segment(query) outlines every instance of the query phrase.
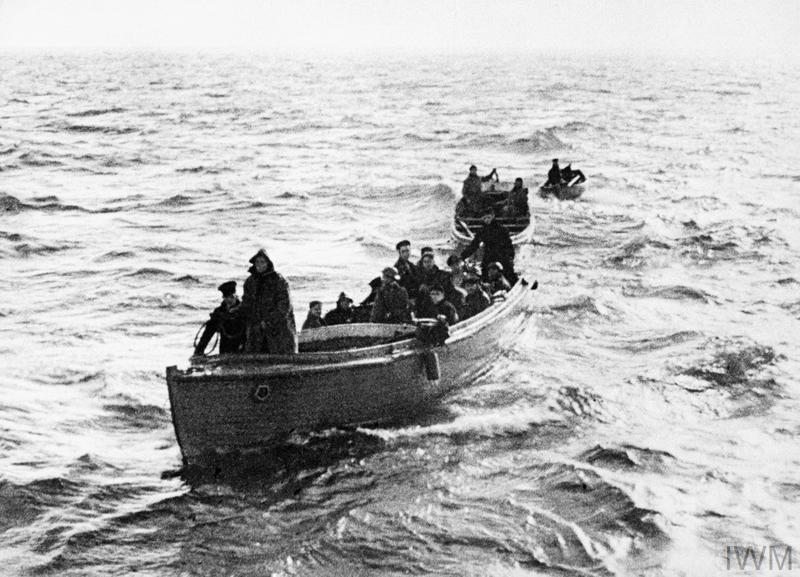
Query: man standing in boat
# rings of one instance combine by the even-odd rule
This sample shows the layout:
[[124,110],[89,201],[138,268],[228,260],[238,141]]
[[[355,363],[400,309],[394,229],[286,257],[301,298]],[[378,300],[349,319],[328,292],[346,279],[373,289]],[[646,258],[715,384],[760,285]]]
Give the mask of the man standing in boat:
[[487,175],[483,177],[478,176],[477,167],[473,164],[469,169],[469,176],[463,181],[462,192],[462,198],[457,205],[456,210],[456,215],[464,217],[475,217],[480,215],[485,208],[488,201],[483,191],[483,183],[492,179],[497,173],[495,168]]
[[409,240],[403,240],[397,243],[396,247],[398,254],[398,259],[394,266],[400,276],[399,285],[406,289],[410,299],[415,299],[419,288],[418,272],[417,267],[410,260],[411,248],[411,244]]
[[559,165],[559,159],[555,158],[552,162],[552,166],[548,173],[548,179],[544,186],[551,186],[553,187],[560,186],[562,183],[561,171]]
[[395,267],[386,267],[382,272],[382,285],[378,292],[369,321],[376,323],[411,323],[409,298],[406,290],[397,283],[400,277]]
[[487,211],[482,218],[484,225],[475,235],[472,241],[461,254],[461,259],[466,259],[477,251],[483,243],[482,274],[483,280],[487,278],[489,265],[494,262],[499,262],[503,267],[507,280],[512,284],[516,283],[517,277],[514,271],[514,263],[515,251],[509,233],[502,225],[497,222],[493,211]]
[[241,304],[236,294],[236,281],[229,281],[219,285],[218,290],[222,293],[223,301],[211,314],[204,331],[194,350],[194,355],[204,355],[206,347],[215,333],[220,333],[219,354],[239,353],[243,346],[246,328],[244,323],[241,319],[237,318],[235,309]]
[[247,337],[244,352],[253,353],[284,354],[294,354],[298,351],[295,321],[288,284],[284,277],[274,270],[274,266],[264,250],[260,249],[249,261],[253,266],[249,269],[250,275],[245,282],[240,313],[247,323]]

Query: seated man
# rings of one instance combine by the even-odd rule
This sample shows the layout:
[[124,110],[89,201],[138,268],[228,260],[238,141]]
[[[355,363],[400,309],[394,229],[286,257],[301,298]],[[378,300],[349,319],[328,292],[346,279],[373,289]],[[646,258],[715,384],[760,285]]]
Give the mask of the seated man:
[[422,267],[423,260],[426,254],[435,255],[434,248],[427,246],[421,248],[420,254],[420,258],[416,265],[417,269],[417,275],[419,281],[420,270]]
[[447,260],[447,265],[450,269],[451,282],[455,288],[461,288],[466,275],[465,262],[458,254],[451,254]]
[[382,285],[377,294],[369,322],[380,323],[410,323],[411,319],[408,294],[406,290],[398,284],[399,275],[395,267],[385,267],[382,272]]
[[306,320],[304,322],[301,330],[305,330],[314,329],[326,326],[326,322],[322,317],[322,306],[320,301],[314,300],[309,303],[309,309]]
[[371,290],[370,294],[356,307],[353,308],[354,315],[353,322],[358,323],[365,323],[370,321],[371,314],[374,303],[377,297],[378,291],[382,285],[382,281],[381,277],[376,277],[370,281],[369,285]]
[[396,248],[398,255],[398,259],[394,266],[397,270],[400,276],[399,284],[408,292],[410,298],[415,298],[418,288],[419,283],[418,281],[417,266],[410,261],[411,247],[411,242],[407,240],[403,240],[397,243]]
[[442,272],[435,263],[435,256],[432,249],[427,252],[424,247],[418,270],[419,292],[427,292],[432,285],[439,283],[442,277]]
[[449,326],[456,324],[460,318],[454,305],[445,299],[445,293],[444,288],[440,285],[434,285],[430,290],[430,298],[433,305],[433,309],[436,313],[435,317],[441,321],[445,321]]
[[464,282],[464,287],[467,292],[462,320],[465,320],[480,313],[491,305],[491,301],[489,297],[482,288],[478,278],[474,276],[468,276]]
[[354,311],[352,307],[353,300],[347,296],[343,291],[338,298],[336,308],[328,312],[324,317],[324,321],[327,326],[354,323]]
[[505,277],[503,273],[503,266],[498,262],[491,262],[487,268],[487,279],[485,284],[490,295],[492,295],[500,291],[507,291],[511,290],[511,286],[509,282]]
[[483,182],[489,181],[496,173],[496,169],[493,169],[491,173],[483,177],[478,176],[477,167],[473,164],[469,169],[469,176],[464,180],[462,188],[462,196],[456,208],[456,215],[463,217],[478,217],[486,209],[486,205],[488,200],[483,192]]
[[241,304],[236,294],[236,281],[229,281],[219,285],[218,289],[222,294],[223,299],[221,304],[210,314],[210,318],[207,322],[203,333],[194,350],[194,355],[204,355],[206,347],[215,333],[220,333],[219,354],[237,353],[243,349],[246,331],[245,321],[237,316],[236,309]]
[[[570,184],[579,184],[586,181],[586,178],[583,173],[579,170],[572,170],[571,163],[561,170],[561,177],[565,183]],[[577,178],[576,182],[572,183],[574,178]]]
[[507,201],[502,210],[503,216],[514,218],[529,217],[530,213],[528,202],[528,189],[523,186],[523,180],[516,177],[514,186],[509,192]]

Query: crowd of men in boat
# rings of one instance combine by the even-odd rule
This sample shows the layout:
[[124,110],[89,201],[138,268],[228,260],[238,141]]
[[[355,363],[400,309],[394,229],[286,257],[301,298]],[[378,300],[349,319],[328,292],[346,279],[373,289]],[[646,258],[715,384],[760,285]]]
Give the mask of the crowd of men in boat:
[[[514,267],[514,248],[508,232],[490,216],[486,217],[484,226],[464,250],[450,255],[447,261],[448,270],[437,267],[433,247],[423,247],[418,262],[411,261],[411,241],[403,240],[396,244],[398,257],[394,265],[385,267],[380,276],[369,282],[370,294],[357,306],[344,292],[339,295],[335,308],[323,315],[321,301],[312,300],[302,330],[310,330],[326,326],[362,322],[389,323],[412,323],[420,319],[434,319],[443,324],[450,326],[479,314],[497,300],[501,300],[517,279]],[[214,334],[219,333],[219,350],[221,354],[242,352],[251,353],[289,354],[297,352],[296,329],[288,282],[278,273],[266,252],[262,248],[250,260],[249,276],[245,281],[241,301],[236,294],[236,281],[228,281],[217,287],[223,297],[222,303],[212,313],[195,347],[194,355],[203,355]],[[483,256],[481,266],[468,260],[483,245]]]
[[[411,242],[405,239],[397,243],[398,258],[394,265],[385,267],[380,276],[369,282],[371,292],[358,306],[344,293],[340,293],[335,308],[323,315],[321,301],[312,300],[302,330],[311,330],[326,326],[362,322],[389,323],[412,323],[420,319],[433,319],[448,327],[479,314],[507,292],[518,281],[514,266],[515,250],[508,230],[496,218],[529,218],[528,193],[521,178],[517,178],[511,191],[484,190],[483,184],[498,176],[496,169],[482,178],[473,164],[463,184],[462,197],[456,208],[457,217],[480,217],[483,225],[475,231],[469,245],[459,253],[451,254],[447,260],[448,270],[436,266],[434,249],[424,246],[416,263],[411,260]],[[236,294],[236,281],[228,281],[217,287],[223,296],[222,303],[211,314],[195,347],[194,355],[203,355],[213,336],[218,333],[220,354],[244,352],[249,353],[292,354],[298,351],[296,326],[287,280],[278,273],[266,252],[262,248],[250,260],[249,276],[245,281],[241,301]],[[579,183],[586,179],[580,171],[573,171],[570,165],[561,170],[555,158],[546,184],[565,185],[578,178]],[[480,266],[467,260],[483,246],[483,256]]]
[[[449,326],[477,315],[498,300],[503,300],[517,279],[514,269],[514,249],[507,231],[497,224],[500,232],[494,231],[491,222],[476,234],[474,241],[463,252],[451,254],[447,260],[448,269],[438,268],[433,247],[423,247],[418,262],[411,260],[411,242],[405,239],[397,243],[398,258],[394,265],[385,267],[379,276],[369,282],[370,292],[358,306],[343,292],[339,294],[335,307],[323,315],[322,303],[317,300],[311,301],[302,330],[311,330],[327,326],[364,322],[387,323],[413,323],[421,319],[432,319]],[[266,252],[262,248],[250,260],[250,275],[245,281],[241,301],[236,295],[236,281],[227,281],[217,288],[222,294],[222,302],[211,314],[195,347],[194,355],[203,355],[215,334],[219,333],[219,350],[221,354],[245,352],[250,353],[289,354],[297,352],[296,324],[287,281],[278,273]],[[484,248],[483,266],[467,260],[482,243]]]
[[[463,181],[462,192],[462,197],[456,207],[456,216],[464,218],[481,218],[490,211],[499,217],[516,219],[530,217],[530,213],[528,201],[528,189],[524,186],[523,178],[516,178],[513,187],[507,191],[501,188],[497,190],[491,186],[485,184],[498,179],[496,167],[488,174],[484,176],[479,176],[477,167],[473,164],[469,169],[469,176]],[[585,175],[579,170],[572,169],[571,163],[562,169],[559,165],[559,159],[555,158],[542,189],[557,188],[581,183],[586,180]]]

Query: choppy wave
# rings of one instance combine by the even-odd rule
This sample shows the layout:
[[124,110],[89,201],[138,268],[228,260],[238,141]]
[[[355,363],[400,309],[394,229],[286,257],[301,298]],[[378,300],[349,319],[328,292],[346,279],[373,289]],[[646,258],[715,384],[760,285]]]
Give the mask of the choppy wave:
[[[797,489],[767,454],[791,454],[800,431],[788,415],[796,396],[797,252],[797,211],[790,202],[798,177],[787,133],[752,118],[794,119],[776,95],[795,89],[791,72],[759,69],[740,75],[677,63],[639,69],[633,60],[382,59],[366,60],[145,54],[6,58],[9,103],[0,144],[0,252],[4,265],[0,358],[3,428],[0,448],[0,530],[5,531],[4,567],[12,573],[69,576],[152,573],[351,575],[544,573],[562,575],[713,574],[717,537],[765,540],[791,533]],[[536,242],[520,248],[516,267],[542,283],[524,317],[508,328],[509,347],[428,411],[379,428],[318,430],[247,455],[226,455],[209,468],[182,468],[163,380],[163,366],[185,365],[198,325],[207,318],[214,285],[239,274],[253,248],[266,245],[287,273],[298,318],[308,302],[366,282],[396,258],[394,244],[402,238],[437,249],[437,258],[454,249],[447,236],[465,167],[472,163],[535,183],[544,180],[551,156],[569,155],[589,177],[581,203],[551,203],[530,195]],[[548,71],[530,75],[532,64]]]
[[652,297],[681,300],[685,299],[713,303],[717,302],[716,298],[702,290],[686,286],[678,285],[654,287],[650,287],[642,285],[629,285],[624,288],[623,292],[626,296],[639,297]]
[[520,154],[532,154],[570,148],[556,134],[556,129],[551,128],[535,131],[531,136],[512,138],[500,134],[484,135],[470,139],[470,145],[475,147],[494,148],[502,148]]
[[120,107],[112,107],[108,108],[104,108],[90,109],[84,110],[77,112],[67,113],[66,116],[75,117],[91,117],[109,114],[117,114],[127,112],[127,109]]

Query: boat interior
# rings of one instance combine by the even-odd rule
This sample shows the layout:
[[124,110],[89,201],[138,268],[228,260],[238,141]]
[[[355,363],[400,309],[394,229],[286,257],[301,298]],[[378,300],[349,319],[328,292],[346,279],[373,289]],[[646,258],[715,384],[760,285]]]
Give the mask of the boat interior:
[[301,331],[298,335],[299,352],[303,353],[336,351],[374,346],[405,340],[414,336],[417,329],[416,325],[404,324],[397,325],[370,323],[357,323],[329,326],[307,331]]
[[[496,221],[505,227],[511,235],[518,234],[527,228],[530,224],[530,217],[511,218],[503,217],[496,217]],[[483,228],[484,224],[480,218],[456,218],[456,225],[462,233],[465,224],[473,235]]]

